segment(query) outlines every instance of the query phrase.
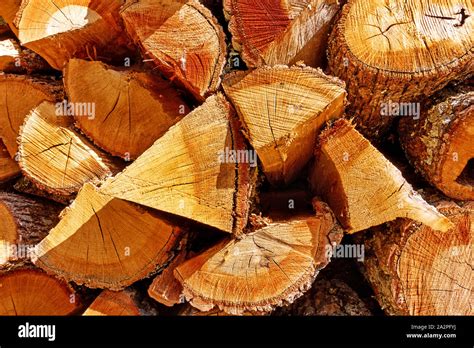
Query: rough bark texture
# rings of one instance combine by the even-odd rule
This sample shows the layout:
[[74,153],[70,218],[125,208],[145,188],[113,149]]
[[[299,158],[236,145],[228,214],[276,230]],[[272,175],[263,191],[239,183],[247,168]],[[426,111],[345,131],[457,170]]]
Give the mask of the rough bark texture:
[[364,135],[375,141],[380,141],[390,126],[395,115],[383,113],[382,109],[385,104],[394,103],[417,103],[441,89],[452,80],[465,78],[474,72],[474,63],[473,36],[474,20],[455,13],[463,8],[468,15],[474,13],[473,1],[436,0],[431,2],[409,1],[388,3],[382,0],[350,0],[343,8],[341,17],[335,26],[329,41],[328,56],[330,73],[346,81],[350,105],[348,111],[349,115],[354,117],[358,127]]
[[449,197],[461,200],[474,200],[474,89],[465,87],[449,92],[443,92],[437,101],[423,112],[420,119],[416,120],[408,119],[401,120],[399,124],[400,141],[408,158],[415,169],[428,181]]
[[373,286],[377,298],[381,306],[388,314],[395,315],[473,315],[472,300],[472,257],[474,205],[470,202],[460,206],[453,202],[440,201],[435,204],[439,210],[451,219],[454,224],[453,228],[446,233],[434,231],[428,227],[409,220],[399,220],[376,229],[366,240],[366,260],[365,264],[366,274]]

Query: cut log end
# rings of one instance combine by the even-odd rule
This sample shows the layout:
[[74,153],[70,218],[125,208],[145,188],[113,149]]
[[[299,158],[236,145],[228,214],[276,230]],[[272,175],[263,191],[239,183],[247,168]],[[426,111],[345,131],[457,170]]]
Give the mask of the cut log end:
[[250,72],[240,72],[227,76],[224,82],[224,87],[226,94],[234,104],[241,120],[246,135],[258,155],[267,178],[274,185],[287,184],[293,181],[310,159],[314,148],[317,134],[327,120],[338,118],[343,114],[346,94],[343,83],[336,79],[323,74],[320,70],[298,65],[292,67],[280,66],[259,68]]
[[103,63],[72,59],[64,70],[66,91],[70,99],[71,105],[77,105],[75,115],[76,125],[96,144],[111,154],[130,160],[135,159],[147,149],[174,124],[189,113],[189,107],[175,89],[167,82],[158,77],[137,69],[119,69],[108,66]]
[[358,127],[365,136],[377,141],[387,132],[396,116],[405,116],[396,111],[387,110],[387,105],[419,102],[446,86],[450,81],[467,77],[473,71],[473,36],[474,22],[472,18],[474,7],[472,1],[438,0],[432,2],[428,5],[414,1],[387,4],[384,0],[367,1],[363,0],[351,0],[344,6],[340,19],[334,29],[329,41],[328,55],[330,73],[347,82],[350,103],[349,114],[354,117]]
[[238,161],[235,156],[236,152],[243,153],[250,152],[245,144],[232,108],[221,94],[208,98],[204,104],[193,111],[174,126],[148,150],[120,174],[104,183],[101,190],[106,194],[190,219],[226,232],[239,234],[246,225],[251,195],[253,191],[255,178],[248,161]]
[[61,316],[74,314],[79,308],[80,304],[80,300],[66,283],[61,282],[55,278],[37,270],[27,268],[23,269],[19,269],[0,275],[0,315],[7,316]]
[[[226,48],[224,32],[209,10],[202,5],[197,0],[181,1],[166,1],[158,2],[151,0],[130,1],[129,0],[121,14],[128,32],[141,47],[144,52],[166,76],[173,79],[194,95],[199,100],[203,100],[209,95],[217,90],[220,84],[220,78],[226,62]],[[176,28],[179,28],[179,35],[176,35]]]
[[119,290],[151,274],[167,263],[172,256],[172,252],[180,238],[182,230],[156,213],[144,209],[136,205],[104,195],[91,184],[86,184],[70,207],[65,210],[59,223],[38,246],[36,265],[47,271],[67,280],[93,288],[107,288],[113,290]]
[[400,171],[392,164],[356,130],[349,121],[342,119],[336,121],[334,125],[321,134],[314,164],[310,176],[310,182],[314,192],[326,199],[346,231],[352,233],[360,231],[401,217],[405,217],[422,222],[436,230],[447,231],[452,227],[452,223],[434,208],[423,200],[420,196],[403,177]]
[[19,145],[19,164],[24,174],[38,187],[52,193],[67,196],[72,196],[87,182],[99,184],[103,179],[112,174],[111,167],[112,159],[97,150],[88,142],[76,132],[71,129],[73,118],[68,116],[62,116],[58,111],[58,104],[44,102],[30,112],[21,129],[18,141]]
[[437,209],[448,217],[455,226],[446,233],[441,233],[433,230],[427,226],[408,220],[398,221],[387,226],[376,229],[372,237],[366,241],[367,254],[370,258],[365,262],[367,276],[372,283],[378,300],[387,313],[394,315],[473,315],[472,303],[472,247],[474,235],[472,225],[474,214],[474,206],[471,202],[461,207],[452,202],[441,201],[436,204]]
[[[186,299],[199,310],[206,311],[216,307],[231,314],[242,314],[246,312],[267,312],[278,306],[292,302],[310,287],[318,271],[326,266],[329,261],[326,249],[328,243],[339,243],[343,233],[336,225],[332,214],[327,206],[320,202],[316,216],[300,216],[284,222],[275,222],[254,232],[244,235],[241,239],[225,240],[206,252],[185,262],[176,268],[175,275],[183,286]],[[274,284],[271,288],[265,284]]]

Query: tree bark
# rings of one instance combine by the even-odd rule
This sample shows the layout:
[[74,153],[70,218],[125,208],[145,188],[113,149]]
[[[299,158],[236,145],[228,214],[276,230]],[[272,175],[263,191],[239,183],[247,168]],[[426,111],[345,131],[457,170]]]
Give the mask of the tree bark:
[[439,100],[421,115],[419,120],[405,119],[401,120],[399,124],[400,141],[408,158],[416,170],[428,181],[449,197],[461,200],[474,200],[474,146],[472,142],[474,135],[474,89],[464,91],[444,92]]

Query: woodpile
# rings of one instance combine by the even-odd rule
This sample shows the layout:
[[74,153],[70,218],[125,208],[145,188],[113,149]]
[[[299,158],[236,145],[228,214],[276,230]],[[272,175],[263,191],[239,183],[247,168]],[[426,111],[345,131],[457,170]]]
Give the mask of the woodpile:
[[[471,1],[433,0],[431,6],[415,1],[260,0],[2,0],[0,8],[0,315],[104,315],[109,316],[168,315],[371,315],[384,312],[390,315],[471,315],[474,194],[474,118],[473,61],[474,7]],[[356,272],[337,273],[340,264]]]

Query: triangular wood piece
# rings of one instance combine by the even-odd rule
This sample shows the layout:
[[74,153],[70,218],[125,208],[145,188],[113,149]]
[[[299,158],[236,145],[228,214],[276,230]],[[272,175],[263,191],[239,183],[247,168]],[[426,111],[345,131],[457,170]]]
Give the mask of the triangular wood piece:
[[398,218],[405,217],[424,223],[436,230],[445,231],[452,227],[451,222],[423,199],[402,176],[401,172],[359,133],[350,122],[344,119],[340,119],[330,128],[321,133],[319,147],[316,152],[315,164],[310,173],[310,182],[314,193],[324,198],[329,204],[345,230],[351,234]]
[[283,66],[259,68],[250,72],[240,72],[226,76],[224,83],[224,90],[236,108],[245,130],[245,134],[256,151],[262,163],[264,171],[269,181],[273,184],[288,184],[296,177],[311,158],[318,132],[327,120],[341,117],[343,113],[346,94],[342,82],[326,75],[320,71],[309,67],[299,66],[288,67]]
[[162,1],[148,0],[128,0],[122,12],[122,16],[129,34],[142,48],[144,52],[168,78],[175,79],[189,91],[199,100],[203,100],[207,96],[217,90],[226,60],[226,46],[224,32],[209,10],[202,5],[196,0],[166,0]]
[[22,0],[3,0],[1,1],[0,2],[0,17],[3,18],[13,32],[17,35],[18,31],[16,27],[15,27],[13,23],[15,19],[17,13],[20,7],[21,1]]
[[254,186],[251,164],[245,160],[249,158],[247,149],[234,111],[222,95],[208,97],[204,104],[196,109],[175,125],[149,149],[121,173],[105,182],[101,188],[101,191],[112,196],[141,204],[156,209],[191,219],[226,232],[239,234],[246,224],[250,196]]
[[473,296],[473,286],[474,202],[459,205],[453,202],[439,200],[435,205],[439,211],[446,215],[453,222],[453,228],[446,233],[435,231],[427,226],[405,219],[396,221],[376,229],[365,241],[366,255],[364,269],[369,280],[377,291],[375,293],[377,299],[388,315],[439,316],[474,315],[472,304]]
[[61,316],[74,314],[79,308],[80,303],[78,298],[67,284],[38,270],[24,267],[0,275],[0,315],[5,316]]
[[194,306],[204,312],[216,307],[231,314],[242,314],[246,311],[255,312],[266,312],[286,303],[290,303],[310,287],[319,270],[325,267],[329,261],[328,246],[339,243],[342,237],[342,232],[330,210],[324,203],[318,202],[314,204],[317,208],[316,215],[293,216],[290,220],[272,223],[254,232],[248,233],[240,239],[226,240],[202,254],[191,259],[176,268],[175,276],[183,284],[185,297]]
[[[111,154],[119,156],[128,160],[135,159],[147,149],[174,124],[189,112],[189,108],[185,102],[171,85],[157,76],[135,69],[120,69],[111,67],[99,62],[92,62],[76,59],[71,59],[64,72],[65,76],[64,81],[70,104],[77,105],[78,111],[75,115],[76,125],[96,144]],[[82,107],[91,105],[92,108]]]
[[86,182],[99,183],[108,176],[112,175],[113,162],[112,158],[98,150],[82,136],[71,129],[73,118],[66,116],[58,116],[58,104],[43,102],[28,115],[18,137],[19,149],[18,161],[23,173],[38,187],[52,193],[68,196],[75,194]]
[[83,316],[139,316],[140,314],[139,309],[133,300],[131,296],[126,290],[118,292],[114,292],[109,290],[104,290],[94,301],[89,307],[83,314]]
[[22,44],[41,55],[54,68],[61,71],[70,58],[75,57],[96,59],[100,57],[110,58],[127,52],[128,41],[121,25],[119,11],[124,2],[123,0],[23,0],[19,11],[15,20],[15,24],[19,31],[18,36]]
[[51,80],[35,78],[25,76],[9,75],[0,75],[0,106],[0,135],[12,158],[14,158],[18,150],[17,143],[17,139],[20,128],[30,111],[44,101],[48,101],[53,102],[58,99],[62,98],[61,88],[58,83]]
[[86,184],[70,207],[63,212],[61,221],[38,246],[36,265],[60,277],[94,288],[104,288],[119,290],[147,276],[167,263],[172,256],[172,251],[180,239],[181,229],[156,213],[148,211],[136,205],[101,194],[92,184]]
[[229,19],[229,29],[232,34],[233,47],[242,51],[242,57],[248,66],[253,67],[265,65],[292,64],[301,61],[310,66],[319,66],[324,60],[328,33],[334,18],[341,6],[338,0],[286,0],[282,1],[268,0],[253,1],[245,0],[224,0],[224,11]]

